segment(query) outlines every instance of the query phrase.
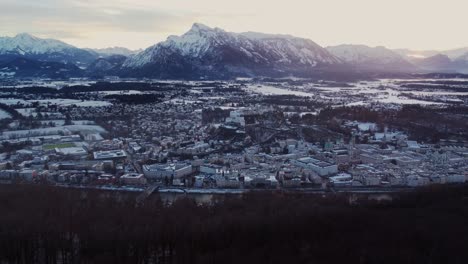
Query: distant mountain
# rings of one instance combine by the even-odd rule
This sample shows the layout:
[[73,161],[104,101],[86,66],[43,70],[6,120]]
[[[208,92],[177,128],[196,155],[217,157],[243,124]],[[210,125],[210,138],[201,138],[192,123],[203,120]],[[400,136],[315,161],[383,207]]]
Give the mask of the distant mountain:
[[219,79],[239,77],[285,77],[290,76],[305,77],[348,78],[377,73],[410,73],[415,72],[468,73],[468,47],[444,51],[417,51],[405,49],[391,50],[384,47],[370,47],[363,45],[342,45],[324,48],[311,40],[287,35],[279,35],[250,32],[234,33],[196,23],[182,36],[171,36],[165,41],[156,44],[140,52],[118,47],[91,50],[78,48],[58,40],[40,38],[24,33],[11,37],[0,37],[0,77],[30,77],[63,78],[67,76],[79,76],[100,77],[108,75],[115,75],[123,77],[145,77],[165,79]]
[[97,58],[96,55],[88,51],[74,47],[61,41],[52,39],[44,39],[36,37],[26,33],[16,35],[15,37],[0,37],[0,62],[6,63],[17,58],[26,58],[24,59],[52,62],[58,62],[70,64],[71,63],[82,67],[86,66]]
[[142,51],[142,49],[136,50],[132,50],[122,47],[108,47],[110,48],[96,49],[85,49],[94,52],[100,55],[101,56],[105,57],[113,55],[118,55],[129,56],[134,55]]
[[409,61],[416,58],[417,59],[427,58],[430,57],[434,56],[438,54],[443,54],[439,51],[435,50],[425,50],[421,51],[408,49],[393,49],[393,51]]
[[421,51],[405,49],[397,49],[393,51],[401,55],[408,61],[415,65],[424,71],[437,72],[449,72],[468,73],[468,46],[463,48],[437,51],[438,50],[429,50]]
[[86,72],[87,76],[98,77],[108,75],[117,75],[121,67],[125,61],[126,61],[127,57],[122,55],[110,55],[110,56],[103,58],[99,58],[92,63],[90,65],[86,70]]
[[429,71],[444,71],[442,72],[451,71],[452,69],[452,62],[450,58],[446,55],[440,54],[438,54],[433,56],[425,58],[415,58],[412,60],[414,64],[421,68],[422,69]]
[[329,52],[344,61],[354,66],[357,70],[364,71],[373,71],[396,72],[402,72],[415,71],[417,68],[406,60],[400,55],[391,50],[381,46],[377,47],[371,47],[363,45],[341,45],[337,46],[331,46],[326,48]]
[[410,61],[420,69],[426,72],[431,72],[448,73],[455,72],[464,73],[468,73],[468,60],[463,59],[463,56],[456,60],[450,59],[449,56],[442,54],[438,54],[433,56],[425,58],[409,58]]
[[458,57],[455,58],[455,61],[460,62],[460,61],[464,62],[468,62],[468,50],[467,52]]
[[448,50],[422,50],[398,49],[394,49],[393,51],[399,54],[405,58],[411,59],[414,58],[426,58],[434,56],[440,54],[445,55],[451,59],[451,60],[455,60],[460,57],[468,53],[468,47],[462,47],[464,48],[460,48]]
[[157,44],[126,60],[123,66],[123,70],[126,75],[162,78],[227,78],[235,76],[254,76],[258,75],[271,76],[298,75],[310,75],[321,71],[334,70],[345,66],[341,60],[310,40],[282,35],[271,35],[256,33],[231,33],[218,28],[211,28],[201,24],[195,23],[189,31],[181,36],[171,36],[165,41]]
[[0,65],[0,77],[10,77],[21,78],[25,77],[44,78],[63,78],[78,77],[83,75],[83,71],[74,64],[66,64],[58,62],[49,62],[43,61],[31,60],[24,58],[16,58],[9,62]]
[[468,47],[465,47],[461,48],[455,49],[443,51],[440,53],[443,54],[447,55],[450,59],[455,60],[467,54],[468,52]]

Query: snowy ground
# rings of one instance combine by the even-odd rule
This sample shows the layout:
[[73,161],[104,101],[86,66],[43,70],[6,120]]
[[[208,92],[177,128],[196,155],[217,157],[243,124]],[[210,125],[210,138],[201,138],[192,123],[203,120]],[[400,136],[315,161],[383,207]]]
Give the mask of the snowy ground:
[[29,102],[32,102],[37,101],[41,104],[43,105],[52,104],[56,104],[61,106],[65,106],[76,105],[79,107],[98,107],[107,106],[111,105],[111,103],[106,101],[85,101],[70,99],[48,99],[44,100],[29,100]]
[[22,99],[6,98],[1,98],[0,100],[0,104],[1,103],[8,105],[24,104],[27,105],[30,103]]
[[142,94],[142,92],[141,91],[133,90],[129,90],[125,91],[100,91],[96,93],[107,95],[123,95],[138,94]]
[[56,99],[34,100],[28,100],[9,98],[2,98],[1,100],[0,98],[0,103],[6,104],[7,105],[11,105],[22,104],[26,106],[30,105],[34,102],[39,102],[40,105],[55,104],[61,106],[68,106],[75,105],[79,107],[100,107],[113,105],[109,102],[105,101],[85,101],[70,99]]
[[8,131],[2,132],[0,136],[0,140],[3,140],[17,138],[23,138],[41,136],[54,135],[74,133],[81,132],[100,133],[104,133],[107,131],[100,126],[94,125],[68,125],[66,126],[54,127],[33,129],[29,130],[24,130]]
[[247,90],[252,92],[267,95],[294,95],[299,96],[310,97],[313,95],[312,94],[305,92],[297,91],[293,90],[289,90],[285,88],[275,87],[276,86],[262,85],[252,85],[248,86]]
[[[32,117],[36,117],[38,114],[35,108],[16,108],[18,109],[14,109],[23,116],[27,117],[32,116]],[[62,113],[56,112],[42,112],[40,113],[44,116],[46,115],[50,118],[58,118],[56,119],[64,118],[64,116]]]
[[[468,96],[468,92],[460,91],[450,91],[432,89],[430,83],[425,87],[429,88],[422,90],[405,88],[400,86],[399,82],[403,81],[407,82],[409,80],[393,79],[384,79],[375,81],[350,83],[351,87],[345,86],[341,87],[325,86],[315,83],[306,83],[300,86],[295,85],[275,84],[268,85],[260,84],[249,84],[245,90],[254,93],[266,95],[292,95],[308,97],[317,96],[321,98],[334,100],[336,101],[340,100],[349,106],[367,105],[373,103],[392,104],[401,105],[408,104],[431,105],[443,105],[444,103],[431,101],[429,98],[442,99],[448,102],[463,102],[459,97],[464,97]],[[418,97],[418,99],[408,98],[410,94]],[[429,79],[425,80],[419,80],[419,82],[425,85],[424,81],[432,81]],[[468,81],[466,78],[457,81]],[[450,79],[437,81],[450,81]],[[459,87],[455,85],[452,87]]]
[[169,101],[167,101],[168,103],[177,104],[193,104],[198,103],[200,104],[204,102],[200,101],[190,100],[177,99],[173,99]]
[[11,116],[10,114],[0,109],[0,120],[3,119],[10,118]]

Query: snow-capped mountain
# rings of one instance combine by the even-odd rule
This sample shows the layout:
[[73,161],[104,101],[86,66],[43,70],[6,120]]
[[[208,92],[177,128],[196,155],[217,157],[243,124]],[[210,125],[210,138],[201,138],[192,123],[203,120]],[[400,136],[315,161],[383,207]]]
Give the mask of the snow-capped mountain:
[[36,60],[52,62],[71,63],[84,67],[96,59],[96,55],[88,51],[74,47],[61,41],[53,39],[44,39],[36,37],[26,33],[16,35],[15,37],[0,37],[0,61],[7,62],[17,58],[24,58]]
[[181,36],[170,36],[166,41],[159,43],[128,59],[123,66],[124,70],[133,75],[167,78],[202,77],[226,77],[239,76],[309,74],[336,66],[343,67],[343,62],[323,48],[310,40],[290,36],[253,33],[231,33],[218,28],[211,28],[201,24],[195,23],[189,31]]
[[447,50],[418,50],[402,49],[398,49],[392,50],[395,52],[410,60],[414,58],[427,58],[440,54],[445,55],[451,59],[452,60],[456,60],[464,55],[468,53],[468,47],[464,47],[462,48],[453,49]]
[[323,48],[311,40],[287,35],[279,35],[250,32],[240,33],[227,32],[219,28],[212,28],[196,22],[189,31],[180,36],[170,36],[166,40],[137,53],[128,49],[117,47],[95,50],[78,48],[58,40],[40,38],[23,33],[13,37],[0,37],[0,77],[22,76],[26,77],[47,76],[83,76],[98,77],[108,75],[118,75],[122,77],[146,77],[176,79],[195,79],[204,78],[209,79],[264,76],[271,77],[297,76],[301,77],[326,76],[335,77],[342,73],[344,77],[359,74],[377,73],[442,72],[453,72],[468,73],[468,47],[440,52],[434,51],[390,50],[384,47],[370,47],[362,45],[343,45]]
[[428,72],[451,72],[468,73],[468,61],[462,56],[458,57],[457,59],[453,60],[447,55],[443,54],[438,54],[425,58],[411,58],[411,62],[422,70]]
[[375,47],[371,47],[363,45],[340,45],[338,46],[331,46],[326,48],[330,53],[334,55],[357,68],[359,70],[374,71],[403,72],[415,70],[415,67],[400,55],[391,50],[381,46]]
[[108,47],[110,48],[94,49],[85,49],[94,52],[104,57],[108,56],[117,55],[129,56],[134,55],[142,51],[141,49],[139,50],[132,50],[122,47]]
[[468,63],[468,51],[462,55],[455,58],[455,61],[463,61]]
[[87,75],[89,76],[96,77],[108,75],[116,75],[118,72],[120,68],[127,58],[126,56],[120,55],[110,55],[110,56],[98,58],[97,60],[90,64],[86,70]]

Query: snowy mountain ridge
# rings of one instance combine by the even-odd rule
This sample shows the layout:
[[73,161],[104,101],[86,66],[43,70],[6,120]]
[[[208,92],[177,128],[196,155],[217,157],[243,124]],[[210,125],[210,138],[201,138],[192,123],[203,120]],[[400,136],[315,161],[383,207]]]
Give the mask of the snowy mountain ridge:
[[[39,38],[23,32],[13,37],[0,37],[0,66],[5,65],[9,75],[22,76],[55,76],[57,71],[67,72],[67,76],[89,76],[96,77],[109,75],[136,78],[141,77],[177,79],[208,79],[263,76],[270,77],[294,76],[299,77],[313,77],[319,75],[333,76],[338,73],[362,74],[375,73],[457,72],[468,73],[468,47],[448,51],[446,56],[431,55],[434,51],[420,53],[426,59],[418,58],[419,53],[409,50],[391,50],[381,46],[373,47],[362,45],[342,45],[323,48],[312,40],[288,35],[249,32],[237,33],[229,32],[217,27],[213,28],[196,22],[187,32],[179,36],[170,36],[165,40],[139,52],[119,47],[113,47],[101,49],[81,49],[58,40]],[[76,65],[79,69],[70,67]]]
[[42,61],[49,61],[75,64],[84,67],[96,59],[97,55],[85,50],[77,48],[61,41],[53,39],[43,39],[26,33],[22,33],[12,37],[0,37],[0,61],[10,61],[16,58],[24,58]]
[[370,60],[374,59],[378,59],[385,63],[387,63],[402,59],[402,57],[390,50],[382,46],[373,47],[369,47],[364,45],[355,45],[343,44],[345,45],[333,46],[325,48],[333,54],[347,62],[354,63],[361,63]]
[[90,48],[86,48],[86,50],[97,53],[98,54],[101,56],[107,56],[118,55],[129,56],[134,55],[142,51],[141,49],[139,50],[131,50],[127,48],[114,46],[115,47],[102,48],[94,49]]
[[410,71],[415,70],[415,67],[400,55],[393,51],[382,46],[372,47],[364,45],[356,45],[346,44],[344,45],[332,46],[325,48],[331,53],[338,57],[347,63],[354,65],[357,69],[366,70],[372,69],[382,71]]
[[0,37],[0,54],[8,52],[20,51],[24,53],[36,54],[40,54],[58,52],[64,52],[70,49],[76,48],[59,40],[51,39],[42,39],[31,35],[26,33],[22,33],[12,37]]
[[219,28],[211,28],[203,24],[195,23],[188,32],[180,36],[170,36],[167,40],[157,44],[130,58],[124,63],[124,67],[136,69],[153,63],[157,63],[166,60],[168,56],[175,55],[189,61],[206,65],[209,60],[213,64],[220,63],[224,63],[228,66],[243,67],[247,67],[250,65],[258,65],[264,67],[307,67],[311,68],[321,65],[325,65],[342,64],[342,61],[312,41],[285,35],[270,35],[266,34],[249,32],[245,33],[235,33],[227,32]]

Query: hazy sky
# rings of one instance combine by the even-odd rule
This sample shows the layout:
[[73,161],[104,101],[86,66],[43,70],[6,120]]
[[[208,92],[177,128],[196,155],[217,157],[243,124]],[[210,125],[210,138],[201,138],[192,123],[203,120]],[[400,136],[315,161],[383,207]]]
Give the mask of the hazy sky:
[[42,37],[57,38],[80,47],[95,47],[122,46],[132,48],[144,48],[166,39],[170,35],[179,35],[188,30],[194,22],[200,22],[212,27],[219,27],[232,32],[256,31],[260,32],[289,34],[309,38],[323,46],[342,44],[364,44],[374,46],[381,45],[393,48],[432,49],[447,49],[468,46],[468,0],[289,0],[285,1],[273,0],[0,0],[0,35],[12,36],[21,32],[26,32]]

